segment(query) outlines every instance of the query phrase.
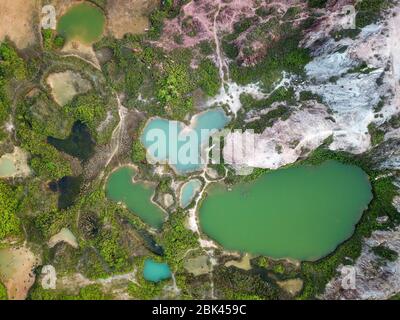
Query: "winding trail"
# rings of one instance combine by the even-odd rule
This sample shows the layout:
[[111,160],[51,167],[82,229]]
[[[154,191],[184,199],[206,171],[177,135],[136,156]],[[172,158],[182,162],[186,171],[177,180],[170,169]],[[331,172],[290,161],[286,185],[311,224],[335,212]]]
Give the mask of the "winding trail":
[[118,105],[118,113],[120,121],[113,131],[110,143],[111,149],[112,150],[109,157],[105,163],[103,171],[100,173],[99,177],[101,180],[103,176],[106,169],[118,152],[121,143],[122,135],[124,128],[125,119],[128,111],[127,108],[122,105],[120,98],[116,92],[115,94]]
[[213,30],[214,40],[216,48],[217,60],[219,68],[219,74],[222,82],[222,86],[224,89],[224,84],[226,83],[225,78],[225,73],[224,69],[226,69],[227,75],[226,75],[229,81],[230,76],[229,75],[229,69],[227,64],[222,55],[221,48],[218,36],[217,19],[220,13],[221,9],[221,3],[218,3],[217,11],[216,12],[214,16],[213,25]]
[[95,68],[96,69],[102,72],[102,70],[99,64],[96,64],[96,63],[81,56],[77,54],[71,53],[67,53],[69,54],[65,54],[59,55],[63,58],[74,57],[79,59],[89,64]]

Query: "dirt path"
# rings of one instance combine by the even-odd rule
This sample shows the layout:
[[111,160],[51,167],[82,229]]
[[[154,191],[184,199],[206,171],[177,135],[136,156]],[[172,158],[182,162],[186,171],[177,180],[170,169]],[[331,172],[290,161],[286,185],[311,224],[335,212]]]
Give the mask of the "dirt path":
[[229,69],[224,59],[221,51],[220,42],[218,36],[218,34],[217,19],[221,10],[221,3],[218,3],[217,11],[216,12],[214,16],[213,25],[213,30],[214,40],[216,48],[217,62],[218,64],[220,77],[223,85],[225,84],[225,73],[224,69],[228,70],[227,71],[227,76],[229,80]]
[[126,108],[122,105],[121,100],[117,93],[115,93],[118,105],[118,113],[120,121],[113,131],[110,144],[111,146],[111,151],[110,155],[105,163],[103,171],[100,173],[99,178],[102,179],[105,170],[114,158],[118,152],[121,144],[123,129],[124,131],[124,125],[126,116],[128,112],[127,108]]

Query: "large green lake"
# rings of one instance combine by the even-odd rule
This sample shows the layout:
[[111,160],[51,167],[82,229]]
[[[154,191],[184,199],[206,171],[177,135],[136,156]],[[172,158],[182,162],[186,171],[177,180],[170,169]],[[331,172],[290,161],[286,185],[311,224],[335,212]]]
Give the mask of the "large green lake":
[[333,161],[329,161],[317,166],[304,166],[278,170],[264,175],[252,183],[235,185],[230,192],[222,185],[212,185],[199,210],[200,225],[203,232],[227,249],[264,255],[276,258],[289,258],[312,261],[319,259],[334,251],[337,246],[352,235],[355,227],[372,198],[371,186],[367,176],[361,169],[355,166],[346,165]]
[[137,215],[146,223],[153,227],[158,228],[162,226],[165,216],[163,211],[156,205],[151,200],[154,193],[154,187],[140,182],[133,182],[132,180],[135,174],[135,170],[130,167],[122,167],[111,174],[106,185],[106,194],[108,198],[117,202],[123,202],[133,213]]
[[99,40],[102,36],[105,24],[105,17],[101,9],[93,5],[83,2],[85,3],[78,4],[70,8],[60,19],[57,26],[57,32],[62,35],[68,40],[79,40],[85,43],[90,44]]

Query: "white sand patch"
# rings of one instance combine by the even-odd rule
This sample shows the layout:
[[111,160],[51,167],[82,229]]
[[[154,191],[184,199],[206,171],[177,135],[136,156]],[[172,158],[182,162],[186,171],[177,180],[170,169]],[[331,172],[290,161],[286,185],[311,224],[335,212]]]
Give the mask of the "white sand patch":
[[231,111],[235,114],[239,111],[242,106],[240,100],[240,95],[244,93],[249,94],[256,99],[262,99],[264,96],[258,84],[250,84],[245,86],[241,86],[233,82],[228,82],[225,87],[221,87],[220,92],[216,96],[212,98],[207,101],[207,106],[210,107],[217,105],[228,105]]
[[66,228],[62,228],[62,230],[58,233],[50,238],[48,245],[51,249],[52,248],[56,245],[61,242],[64,242],[68,244],[74,248],[78,248],[78,243],[75,236],[74,235],[70,230]]

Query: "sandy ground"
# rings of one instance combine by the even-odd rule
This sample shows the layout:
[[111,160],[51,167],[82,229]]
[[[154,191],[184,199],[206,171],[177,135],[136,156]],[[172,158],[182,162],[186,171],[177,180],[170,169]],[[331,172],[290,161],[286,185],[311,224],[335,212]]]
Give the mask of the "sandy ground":
[[78,243],[75,236],[73,234],[69,229],[65,228],[63,228],[60,232],[50,238],[48,245],[51,248],[61,242],[64,242],[68,244],[74,248],[78,248]]
[[92,65],[94,67],[99,70],[101,70],[100,64],[94,51],[92,45],[89,45],[81,43],[77,41],[70,41],[65,44],[65,45],[62,50],[64,57],[73,56],[77,57]]
[[75,95],[87,92],[91,89],[91,85],[89,81],[83,78],[78,74],[68,70],[64,72],[56,73],[49,75],[46,81],[52,89],[52,94],[54,99],[58,104],[62,106],[68,103],[72,100]]
[[4,178],[25,177],[29,175],[30,175],[31,171],[27,163],[28,159],[28,154],[18,147],[15,147],[13,153],[4,154],[0,159],[0,166],[2,162],[2,161],[7,159],[12,161],[14,165],[16,171],[12,174],[7,176],[0,176],[0,178]]
[[33,25],[39,21],[39,0],[0,0],[0,12],[1,16],[0,23],[0,41],[4,40],[7,36],[14,42],[19,49],[22,49],[34,44],[37,41],[36,36],[36,30],[39,31],[38,27]]
[[35,280],[35,276],[32,271],[40,262],[38,258],[26,247],[19,247],[21,248],[0,249],[0,277],[7,290],[8,298],[11,300],[23,300],[25,299],[30,288],[33,284]]
[[293,296],[297,295],[302,289],[303,287],[303,281],[300,279],[289,279],[291,280],[282,281],[278,281],[277,284],[283,289]]
[[122,38],[126,33],[139,34],[144,33],[149,26],[149,21],[148,16],[159,4],[160,0],[114,0],[112,1],[108,1],[106,9],[108,24],[108,32],[117,38]]
[[250,262],[251,259],[253,258],[252,255],[246,253],[242,258],[240,261],[235,260],[229,261],[225,263],[225,267],[228,267],[233,266],[237,268],[242,269],[247,271],[251,269],[252,268]]
[[208,274],[211,270],[211,266],[209,263],[209,257],[205,255],[194,258],[190,259],[189,259],[185,261],[184,268],[195,276],[203,275],[204,274]]

